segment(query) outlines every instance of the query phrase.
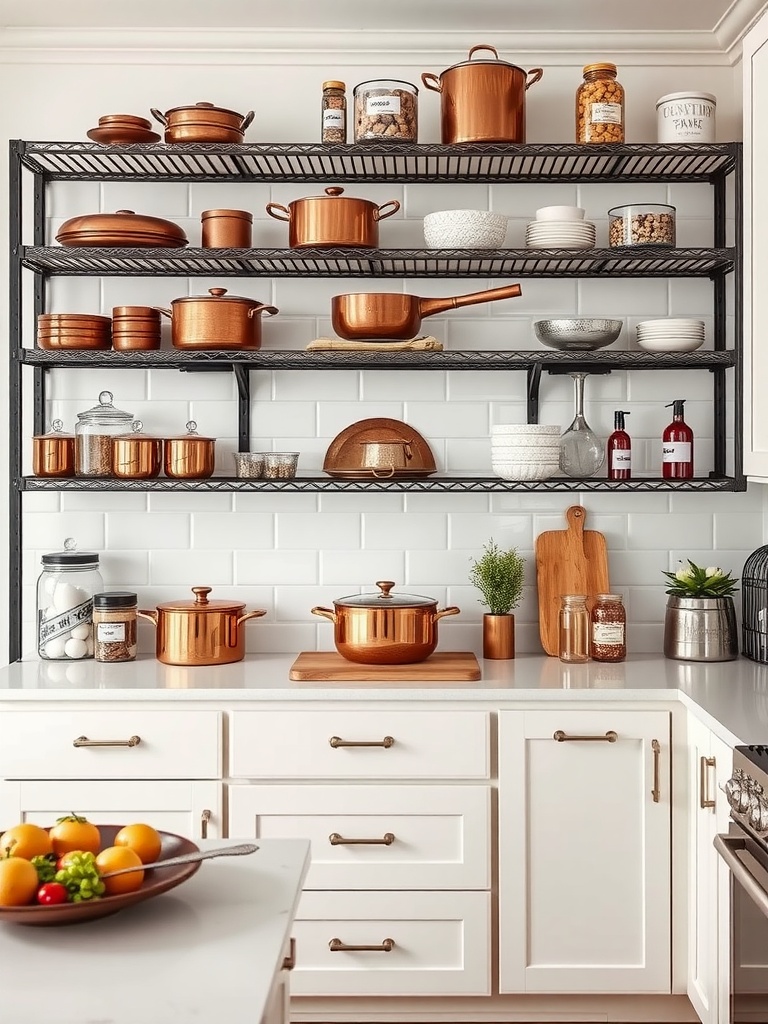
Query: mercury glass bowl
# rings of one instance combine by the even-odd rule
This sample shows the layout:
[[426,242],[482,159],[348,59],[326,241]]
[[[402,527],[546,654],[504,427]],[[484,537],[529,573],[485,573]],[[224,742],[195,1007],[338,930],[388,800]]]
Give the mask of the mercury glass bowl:
[[566,319],[540,320],[533,323],[535,334],[538,340],[548,346],[562,351],[595,350],[611,344],[619,337],[623,324],[623,320],[600,318],[568,318]]

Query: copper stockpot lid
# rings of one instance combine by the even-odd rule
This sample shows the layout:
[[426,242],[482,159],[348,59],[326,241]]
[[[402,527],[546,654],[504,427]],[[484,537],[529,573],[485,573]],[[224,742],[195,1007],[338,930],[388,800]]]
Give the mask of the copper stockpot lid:
[[221,123],[221,119],[215,116],[221,114],[228,118],[237,119],[242,122],[248,119],[248,124],[253,116],[253,112],[244,115],[239,112],[226,108],[220,107],[208,101],[199,101],[194,104],[187,104],[168,109],[164,114],[166,118],[174,114],[192,116],[188,119],[182,116],[176,119],[178,123],[188,120],[196,122],[208,120],[209,116],[213,116],[215,123]]
[[171,300],[171,306],[189,303],[214,303],[218,305],[225,302],[243,304],[248,308],[264,307],[266,309],[273,308],[257,299],[229,294],[225,288],[210,288],[207,295],[200,295],[182,296]]
[[212,588],[208,587],[193,587],[192,590],[195,595],[194,600],[180,600],[161,603],[156,606],[159,610],[196,614],[200,612],[221,612],[238,613],[245,608],[245,602],[230,601],[217,599],[209,600],[208,596]]
[[75,435],[64,432],[63,427],[64,425],[61,419],[55,418],[51,424],[51,430],[43,434],[34,435],[33,440],[37,441],[50,440],[74,440]]
[[184,434],[170,436],[165,440],[172,441],[215,442],[216,438],[207,437],[197,433],[197,424],[195,420],[190,420],[185,425],[188,431]]
[[188,245],[187,236],[181,227],[173,222],[160,218],[136,213],[130,210],[118,210],[115,214],[102,213],[78,216],[67,220],[56,235],[56,240],[65,245],[116,246],[122,245],[176,247]]
[[394,594],[390,592],[396,584],[392,581],[379,581],[375,584],[379,589],[379,593],[369,593],[353,595],[333,600],[335,605],[341,607],[376,609],[401,608],[418,608],[436,606],[438,600],[422,596],[399,593]]

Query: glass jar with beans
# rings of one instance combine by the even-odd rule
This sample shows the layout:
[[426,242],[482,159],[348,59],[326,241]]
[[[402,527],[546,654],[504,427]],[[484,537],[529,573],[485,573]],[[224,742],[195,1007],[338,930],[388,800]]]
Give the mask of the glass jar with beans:
[[418,137],[418,88],[410,82],[393,80],[375,80],[361,83],[354,87],[354,143],[374,140],[416,142]]
[[113,475],[112,462],[112,436],[130,433],[134,414],[116,408],[112,403],[113,395],[108,391],[102,391],[99,396],[99,404],[77,415],[77,422],[75,426],[75,475],[90,477],[109,477]]
[[641,245],[672,246],[676,245],[676,207],[660,204],[639,204],[612,208],[608,212],[609,224],[608,235],[610,247]]
[[623,143],[625,139],[624,118],[624,89],[616,79],[617,71],[616,65],[611,63],[595,63],[583,67],[583,81],[576,92],[576,141],[580,143]]

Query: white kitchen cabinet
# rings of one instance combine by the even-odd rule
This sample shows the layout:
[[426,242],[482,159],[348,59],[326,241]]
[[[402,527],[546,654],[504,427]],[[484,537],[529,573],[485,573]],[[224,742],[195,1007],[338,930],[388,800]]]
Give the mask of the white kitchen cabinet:
[[501,993],[669,993],[671,984],[670,801],[670,715],[665,711],[500,711],[499,718],[499,986]]

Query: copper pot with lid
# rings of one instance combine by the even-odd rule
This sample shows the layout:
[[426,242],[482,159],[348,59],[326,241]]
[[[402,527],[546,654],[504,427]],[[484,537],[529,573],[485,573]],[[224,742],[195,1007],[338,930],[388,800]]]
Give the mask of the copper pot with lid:
[[211,288],[207,296],[185,296],[172,300],[170,309],[156,307],[159,312],[171,319],[171,341],[175,348],[200,350],[257,349],[261,348],[261,327],[260,314],[276,315],[279,311],[275,306],[263,303],[255,299],[227,294],[226,288]]
[[307,197],[289,202],[288,207],[272,202],[266,204],[266,212],[274,218],[289,223],[289,247],[315,246],[379,247],[379,222],[391,216],[401,208],[398,200],[390,200],[380,206],[369,200],[343,195],[344,189],[340,187],[327,187],[324,195]]
[[56,236],[57,241],[66,246],[111,247],[129,246],[134,247],[161,247],[176,248],[188,245],[187,235],[179,225],[165,219],[136,213],[131,210],[119,210],[114,213],[101,213],[77,216],[69,219],[62,224]]
[[245,131],[254,118],[254,111],[249,111],[244,115],[230,109],[219,107],[208,101],[201,101],[193,105],[174,107],[163,113],[158,108],[150,108],[154,118],[165,127],[164,139],[166,143],[198,142],[243,143]]
[[391,581],[380,581],[375,584],[380,590],[375,594],[357,594],[334,601],[334,610],[319,606],[310,609],[313,614],[326,618],[334,624],[334,639],[337,652],[348,660],[359,663],[388,665],[416,663],[425,660],[437,647],[437,622],[442,617],[460,614],[460,608],[453,606],[438,610],[436,600],[422,596],[390,593],[396,584]]
[[[445,144],[469,142],[525,142],[525,103],[527,90],[542,78],[543,68],[534,68],[528,71],[499,58],[495,47],[485,44],[479,44],[470,48],[467,60],[450,67],[437,76],[428,72],[422,73],[421,80],[426,88],[439,93],[441,98],[441,141]],[[493,54],[493,58],[473,60],[473,55],[480,50],[487,50]]]
[[191,587],[195,600],[170,601],[159,605],[155,610],[141,609],[136,612],[139,616],[152,622],[156,627],[156,657],[162,663],[172,665],[221,665],[241,661],[245,655],[245,635],[243,626],[246,621],[265,615],[265,610],[244,611],[245,603],[222,600],[209,600],[210,587]]
[[187,434],[176,437],[166,438],[164,442],[163,467],[167,476],[180,479],[203,479],[212,476],[215,466],[215,439],[201,436],[197,432],[197,423],[191,420],[186,423]]
[[115,477],[123,479],[151,479],[157,477],[161,471],[163,459],[163,440],[143,433],[143,424],[141,420],[134,420],[130,433],[113,436],[111,440],[112,452],[112,472]]

